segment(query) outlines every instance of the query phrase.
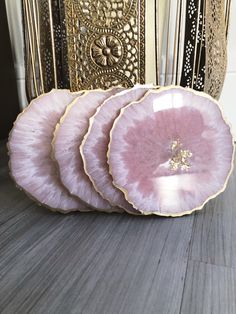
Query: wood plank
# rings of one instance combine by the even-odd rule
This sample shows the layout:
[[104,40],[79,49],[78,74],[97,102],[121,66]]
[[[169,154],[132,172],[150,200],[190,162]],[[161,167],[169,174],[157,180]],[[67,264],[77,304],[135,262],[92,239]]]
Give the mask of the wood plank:
[[154,217],[131,217],[127,215],[90,214],[76,214],[66,217],[54,217],[36,218],[29,229],[26,219],[22,219],[26,231],[19,233],[17,241],[11,240],[9,246],[4,247],[1,267],[2,275],[0,286],[0,309],[1,313],[64,313],[68,311],[78,313],[156,313],[157,309],[162,313],[178,313],[183,289],[183,278],[186,270],[187,252],[193,217],[184,217],[177,220]]
[[193,237],[191,245],[190,259],[218,265],[233,267],[236,267],[236,247],[235,243],[236,235],[236,212],[235,204],[236,182],[236,170],[231,177],[227,188],[224,193],[219,196],[208,203],[203,211],[196,213],[193,231]]
[[180,314],[236,314],[236,269],[222,266],[213,265],[197,261],[189,261],[183,297],[183,302]]
[[23,211],[29,206],[35,203],[30,199],[21,191],[16,188],[12,180],[8,179],[10,180],[5,180],[5,185],[4,183],[2,187],[1,185],[0,194],[0,226],[16,215]]

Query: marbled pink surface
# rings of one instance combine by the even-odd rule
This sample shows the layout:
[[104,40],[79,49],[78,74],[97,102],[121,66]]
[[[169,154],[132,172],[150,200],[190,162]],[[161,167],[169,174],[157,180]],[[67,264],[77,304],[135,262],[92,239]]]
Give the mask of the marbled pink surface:
[[101,196],[94,188],[92,183],[84,170],[83,160],[79,149],[83,139],[88,130],[89,124],[89,118],[95,114],[97,108],[108,98],[121,90],[120,88],[115,88],[105,91],[99,90],[95,90],[87,92],[82,96],[75,100],[73,104],[62,119],[58,127],[54,140],[54,155],[59,167],[61,179],[63,183],[72,194],[78,197],[85,202],[96,209],[108,211],[119,211],[119,209],[112,207],[110,203]]
[[149,86],[141,85],[128,90],[123,91],[109,98],[100,106],[95,114],[91,119],[91,123],[90,128],[84,139],[83,143],[81,146],[81,150],[83,154],[85,163],[85,169],[89,176],[91,177],[96,188],[104,198],[110,201],[115,206],[119,206],[131,212],[135,211],[131,204],[127,202],[122,192],[114,186],[112,182],[113,180],[109,172],[109,169],[107,161],[107,154],[110,137],[110,132],[114,121],[120,113],[120,109],[129,104],[130,102],[138,100],[145,95]]
[[67,105],[76,98],[79,94],[73,94],[66,90],[52,90],[52,91],[32,101],[23,114],[20,115],[15,123],[9,138],[8,146],[9,148],[11,173],[18,186],[25,190],[29,194],[40,203],[53,209],[65,212],[76,210],[89,210],[78,199],[70,195],[60,181],[55,163],[51,158],[51,142],[53,138],[53,133],[56,125],[65,110]]
[[[188,89],[174,87],[169,89],[156,92],[151,91],[139,102],[125,108],[117,119],[111,135],[109,162],[114,182],[127,192],[127,198],[133,205],[144,213],[156,213],[167,215],[183,214],[202,206],[208,198],[222,190],[231,168],[233,150],[232,137],[229,127],[222,118],[222,114],[214,101],[195,93]],[[170,162],[172,157],[171,144],[178,138],[182,144],[182,148],[191,151],[192,155],[189,159],[190,170],[171,169]]]

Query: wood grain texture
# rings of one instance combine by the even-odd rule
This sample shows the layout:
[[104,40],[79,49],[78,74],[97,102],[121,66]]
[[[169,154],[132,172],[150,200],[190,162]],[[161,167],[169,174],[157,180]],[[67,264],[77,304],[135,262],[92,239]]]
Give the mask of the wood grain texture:
[[236,181],[235,170],[234,172],[234,176],[231,176],[228,186],[225,193],[211,201],[205,206],[206,210],[196,213],[195,218],[193,232],[193,240],[191,244],[190,255],[191,259],[217,265],[223,266],[236,267],[236,241],[235,243],[236,235]]
[[210,313],[219,314],[236,314],[236,269],[195,261],[190,261],[188,265],[186,281],[183,298],[181,313],[196,314],[206,314]]
[[30,313],[123,314],[193,314],[219,314],[236,314],[235,296],[236,292],[236,260],[234,238],[236,228],[235,191],[235,175],[231,179],[226,192],[209,203],[202,212],[179,218],[145,217],[135,217],[124,214],[76,213],[65,215],[53,213],[35,204],[16,188],[8,174],[6,150],[3,142],[0,147],[0,314]]

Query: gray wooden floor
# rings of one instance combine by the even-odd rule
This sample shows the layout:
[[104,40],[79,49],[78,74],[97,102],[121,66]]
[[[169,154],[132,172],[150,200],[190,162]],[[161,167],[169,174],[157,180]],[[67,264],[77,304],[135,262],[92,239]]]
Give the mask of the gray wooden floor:
[[182,218],[138,217],[117,214],[79,213],[66,216],[54,213],[36,205],[20,191],[16,189],[8,174],[6,150],[2,144],[0,147],[0,313],[10,314],[21,313],[49,313],[124,314],[172,314],[176,313],[189,314],[236,314],[236,173],[231,179],[225,193],[208,203],[203,211]]

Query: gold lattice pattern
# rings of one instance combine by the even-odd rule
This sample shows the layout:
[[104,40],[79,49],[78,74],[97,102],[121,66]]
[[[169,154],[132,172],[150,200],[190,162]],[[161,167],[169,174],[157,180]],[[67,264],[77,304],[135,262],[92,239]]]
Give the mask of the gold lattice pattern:
[[68,43],[68,60],[70,75],[71,90],[99,88],[107,88],[117,85],[122,85],[126,87],[130,87],[137,83],[144,83],[145,66],[144,45],[144,25],[145,13],[144,9],[145,0],[101,0],[97,1],[89,0],[65,0],[65,8],[66,24]]

